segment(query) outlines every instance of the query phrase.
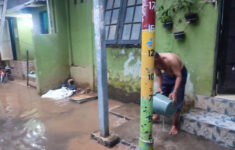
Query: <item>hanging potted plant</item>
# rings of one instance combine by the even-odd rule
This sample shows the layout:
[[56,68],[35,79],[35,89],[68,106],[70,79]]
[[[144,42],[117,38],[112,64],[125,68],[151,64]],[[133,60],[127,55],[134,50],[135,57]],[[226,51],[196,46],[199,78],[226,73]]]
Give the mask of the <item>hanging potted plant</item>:
[[158,16],[162,23],[164,28],[169,30],[172,29],[173,26],[172,13],[171,7],[167,8],[164,8],[164,6],[160,6],[157,10]]
[[183,9],[187,12],[186,13],[184,16],[186,20],[187,23],[192,24],[197,22],[199,18],[198,14],[194,12],[193,11],[192,9],[195,3],[195,0],[177,0],[178,9]]
[[178,32],[174,32],[174,36],[176,40],[183,40],[185,37],[185,32],[184,31],[180,31]]
[[188,13],[184,15],[185,18],[187,23],[192,24],[192,23],[196,23],[197,22],[199,18],[197,13]]
[[[184,31],[185,29],[185,24],[182,25],[184,26],[177,26],[180,24],[178,24],[175,29],[177,32],[174,32],[174,38],[177,40],[181,40],[185,39],[185,35],[186,36]],[[179,19],[179,23],[183,22],[181,21],[183,20]]]

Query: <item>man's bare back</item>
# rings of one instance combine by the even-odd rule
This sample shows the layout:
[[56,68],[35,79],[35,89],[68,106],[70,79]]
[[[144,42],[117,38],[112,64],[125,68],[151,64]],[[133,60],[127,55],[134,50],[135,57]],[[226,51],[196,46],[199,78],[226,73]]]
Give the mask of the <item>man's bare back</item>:
[[172,53],[159,53],[160,57],[162,61],[161,62],[155,61],[155,70],[161,71],[165,71],[163,72],[169,75],[177,75],[174,73],[181,71],[181,70],[184,66],[183,62],[181,60],[176,54]]

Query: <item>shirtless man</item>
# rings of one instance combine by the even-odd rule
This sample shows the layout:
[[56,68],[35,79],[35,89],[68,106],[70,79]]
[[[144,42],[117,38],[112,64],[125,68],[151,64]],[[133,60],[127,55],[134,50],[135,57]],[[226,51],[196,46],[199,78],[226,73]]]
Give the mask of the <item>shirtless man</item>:
[[[173,100],[173,104],[177,106],[177,111],[173,118],[172,122],[172,126],[170,131],[169,134],[174,135],[178,133],[178,123],[181,111],[183,106],[184,94],[185,87],[187,76],[187,71],[183,63],[179,57],[175,54],[171,53],[157,53],[156,51],[154,58],[154,67],[157,78],[157,83],[158,87],[157,91],[168,97]],[[154,122],[158,121],[159,117],[159,115],[157,114],[153,114],[153,118],[152,118]]]

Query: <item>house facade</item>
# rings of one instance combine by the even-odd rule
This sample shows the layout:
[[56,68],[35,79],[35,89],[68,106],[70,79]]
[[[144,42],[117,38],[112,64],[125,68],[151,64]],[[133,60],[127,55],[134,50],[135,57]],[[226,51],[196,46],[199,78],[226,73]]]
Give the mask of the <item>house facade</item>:
[[[169,52],[176,53],[183,61],[188,71],[188,76],[185,91],[185,110],[192,109],[192,104],[195,103],[195,108],[181,117],[181,129],[193,134],[198,135],[219,143],[224,146],[234,148],[235,146],[235,128],[234,130],[235,103],[233,100],[225,98],[217,98],[222,94],[235,94],[235,0],[196,0],[184,5],[180,2],[184,0],[167,1],[165,0],[157,0],[156,5],[156,19],[155,32],[156,40],[149,43],[155,42],[156,51],[161,52]],[[33,62],[35,67],[38,93],[42,94],[51,89],[58,87],[69,78],[73,78],[79,87],[88,87],[95,90],[97,89],[96,76],[95,44],[94,35],[93,0],[61,0],[31,1],[15,0],[10,2],[7,17],[9,27],[9,36],[6,31],[4,39],[11,39],[12,52],[14,56],[14,60],[9,61],[15,63],[18,61],[25,63],[27,50],[29,53],[29,59]],[[121,101],[139,103],[140,99],[141,36],[141,14],[142,0],[107,0],[105,3],[105,36],[107,59],[108,91],[109,97]],[[170,27],[162,20],[169,21],[170,18],[171,23]],[[186,18],[190,15],[195,17],[192,20]],[[154,88],[156,91],[156,80]],[[4,29],[8,30],[8,26]]]
[[[235,92],[234,82],[234,62],[233,29],[233,12],[234,6],[233,1],[198,1],[193,6],[193,11],[198,14],[199,20],[193,24],[189,24],[184,17],[186,10],[182,9],[174,13],[173,22],[173,28],[170,30],[164,28],[157,11],[156,20],[156,51],[161,52],[173,52],[180,56],[188,70],[188,78],[186,92],[187,95],[192,98],[196,95],[210,96],[222,93],[231,93]],[[92,89],[96,89],[96,68],[94,38],[93,15],[92,0],[67,0],[63,1],[55,0],[50,0],[48,5],[35,9],[30,9],[20,8],[32,15],[32,20],[33,24],[32,29],[26,38],[31,37],[26,40],[31,42],[31,48],[22,46],[24,43],[18,45],[22,49],[17,52],[18,56],[20,53],[24,56],[26,49],[32,49],[32,54],[30,58],[35,61],[36,70],[38,83],[37,88],[39,93],[43,93],[50,89],[58,86],[68,78],[70,77],[74,78],[77,84],[82,87],[88,86]],[[105,15],[105,21],[107,52],[107,64],[109,93],[110,97],[118,99],[127,102],[139,102],[140,93],[140,71],[141,61],[140,57],[141,53],[141,0],[111,0],[106,2]],[[36,23],[42,12],[47,10],[50,32],[46,33],[37,32],[35,25],[41,23]],[[25,26],[21,18],[16,19],[9,18],[10,22],[17,22],[18,31],[21,31],[21,26]],[[181,40],[176,40],[173,32],[184,31],[185,35],[185,39]],[[158,0],[156,6],[172,6],[171,1]]]

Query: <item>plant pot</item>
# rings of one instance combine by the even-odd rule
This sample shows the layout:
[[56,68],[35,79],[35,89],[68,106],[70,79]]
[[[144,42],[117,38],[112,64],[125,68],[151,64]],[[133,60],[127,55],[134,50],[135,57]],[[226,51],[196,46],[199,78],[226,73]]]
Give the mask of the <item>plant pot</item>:
[[185,34],[184,31],[179,31],[181,32],[174,32],[174,36],[176,40],[181,40],[185,38]]
[[164,28],[169,30],[172,29],[173,25],[173,22],[171,21],[166,21],[168,22],[164,22],[163,25]]
[[185,14],[184,16],[186,20],[187,23],[192,24],[197,22],[199,18],[198,14],[196,13],[187,13],[189,14]]

